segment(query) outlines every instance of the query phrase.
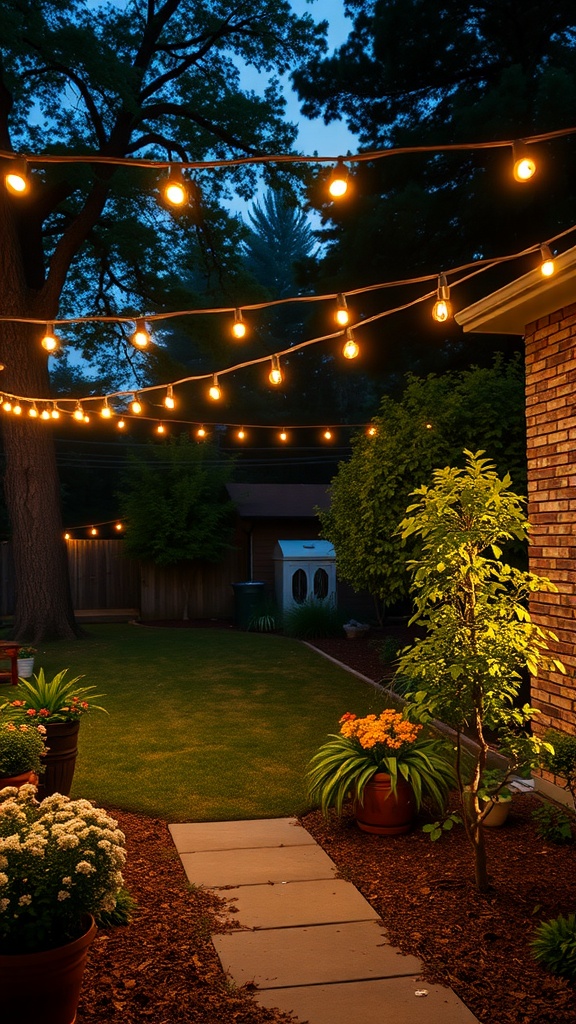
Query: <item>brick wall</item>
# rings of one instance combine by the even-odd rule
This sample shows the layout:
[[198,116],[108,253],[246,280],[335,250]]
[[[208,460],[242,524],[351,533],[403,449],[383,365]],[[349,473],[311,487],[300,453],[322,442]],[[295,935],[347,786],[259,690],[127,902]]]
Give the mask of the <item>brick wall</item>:
[[531,524],[530,569],[536,573],[549,577],[558,589],[558,594],[536,594],[530,608],[533,620],[557,633],[558,643],[555,649],[567,669],[567,676],[554,672],[542,672],[532,683],[532,704],[542,712],[538,719],[537,731],[541,733],[550,726],[576,735],[576,350],[576,303],[528,325],[526,329],[526,387],[528,486],[528,516]]

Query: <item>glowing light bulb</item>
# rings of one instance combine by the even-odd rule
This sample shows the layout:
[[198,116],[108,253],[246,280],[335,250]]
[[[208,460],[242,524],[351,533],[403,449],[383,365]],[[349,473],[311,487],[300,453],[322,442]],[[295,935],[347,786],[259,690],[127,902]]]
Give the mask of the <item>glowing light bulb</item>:
[[130,339],[131,342],[134,347],[140,350],[147,348],[151,340],[150,335],[143,319],[136,320],[135,330]]
[[197,437],[200,438],[205,438],[207,433],[204,427],[202,426],[198,428],[197,433]]
[[124,419],[119,419],[117,423],[117,428],[120,430],[124,430],[126,425]]
[[282,442],[286,442],[288,437],[286,430],[282,430],[279,435],[279,438]]
[[553,275],[555,271],[555,265],[553,256],[550,248],[548,244],[544,243],[540,247],[541,264],[540,269],[542,276],[549,277]]
[[164,399],[164,404],[166,408],[171,410],[175,408],[175,400],[173,394],[173,387],[171,384],[167,386],[167,390],[166,395]]
[[56,419],[55,420],[60,418],[60,413],[55,402],[54,402],[52,407],[51,414],[52,419]]
[[40,418],[45,421],[50,419],[50,413],[48,409],[44,408],[40,414]]
[[342,294],[337,295],[337,307],[335,315],[336,323],[341,326],[346,326],[349,322],[350,317],[345,296]]
[[375,436],[377,434],[377,430],[375,426],[371,425],[367,430],[367,435],[371,437]]
[[323,434],[323,437],[327,440],[331,440],[332,438],[332,434],[330,430],[331,429],[326,429]]
[[432,423],[428,422],[425,424],[425,428],[428,430],[434,429]]
[[351,329],[347,327],[346,334],[346,341],[342,350],[344,357],[351,360],[357,357],[359,353],[359,347],[355,340]]
[[165,428],[163,424],[159,423],[156,429],[156,433],[157,433],[161,435],[165,433]]
[[120,521],[115,524],[115,528],[117,532],[121,532],[123,529],[123,525]]
[[83,409],[80,402],[77,402],[77,404],[73,414],[74,419],[80,422],[84,420],[84,414]]
[[83,416],[83,423],[85,424],[89,424],[90,422],[90,417],[89,415],[85,413]]
[[70,538],[70,534],[66,532],[64,535],[64,539],[67,540],[71,539]]
[[9,169],[5,172],[5,184],[8,191],[12,194],[17,196],[21,196],[28,192],[30,186],[27,174],[27,164],[25,158],[18,158],[11,161]]
[[444,274],[440,274],[438,278],[437,298],[432,311],[432,316],[435,321],[440,322],[444,322],[450,318],[451,314],[451,304],[449,301],[450,291]]
[[93,536],[97,536],[98,534],[98,530],[94,527],[93,526],[90,530],[90,535]]
[[519,143],[513,144],[513,173],[514,179],[518,182],[525,182],[530,180],[536,172],[536,163],[534,159],[527,149]]
[[172,166],[170,173],[163,186],[163,195],[165,200],[173,207],[181,207],[187,203],[189,196],[187,185],[185,181],[181,167],[177,166]]
[[38,416],[38,411],[35,403],[34,401],[28,411],[30,418],[37,418]]
[[246,436],[246,434],[243,427],[237,432],[237,438],[240,440],[244,440]]
[[134,415],[138,415],[142,413],[142,405],[139,399],[139,395],[134,395],[131,403],[130,404],[130,409]]
[[12,412],[13,410],[13,414],[18,416],[22,414],[22,409],[21,405],[17,402],[13,407]]
[[278,356],[272,356],[272,367],[269,373],[269,380],[272,385],[277,386],[282,383],[283,379],[283,375],[280,368]]
[[239,340],[245,337],[247,329],[240,309],[236,309],[234,316],[234,323],[232,327],[232,333],[235,338]]
[[335,167],[332,172],[328,187],[329,194],[333,198],[341,198],[348,192],[348,171],[342,159],[339,159]]
[[102,418],[106,419],[110,419],[112,416],[112,411],[106,398],[102,407],[101,406],[100,414]]
[[12,410],[12,405],[11,400],[7,398],[3,400],[2,406],[3,410],[7,412],[11,412]]
[[221,396],[221,392],[216,373],[213,377],[213,382],[209,389],[209,395],[212,400],[216,401],[220,400]]
[[48,324],[46,330],[44,337],[42,338],[41,345],[48,353],[52,353],[58,349],[60,345],[59,339],[55,336],[52,324]]

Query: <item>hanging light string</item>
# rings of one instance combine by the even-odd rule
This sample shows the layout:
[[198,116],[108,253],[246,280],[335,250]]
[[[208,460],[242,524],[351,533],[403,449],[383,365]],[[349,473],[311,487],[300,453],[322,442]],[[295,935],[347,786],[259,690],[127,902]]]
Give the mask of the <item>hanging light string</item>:
[[[61,397],[58,401],[63,405],[74,405],[74,411],[59,407],[52,398],[25,396],[3,391],[4,400],[43,404],[63,413],[69,412],[76,420],[86,420],[81,406],[98,402],[108,408],[111,399],[126,399],[169,389],[171,395],[174,387],[193,382],[210,380],[255,366],[288,356],[311,346],[345,337],[347,330],[357,330],[377,321],[393,315],[434,298],[438,292],[436,288],[409,301],[377,313],[349,325],[347,329],[335,331],[294,344],[278,351],[236,363],[221,369],[188,376],[166,383],[108,392],[104,395],[89,395],[80,399]],[[502,256],[467,263],[442,273],[445,279],[457,274],[462,275],[455,280],[450,279],[450,286],[452,290],[472,278],[500,264],[520,259],[532,253],[541,253],[543,244],[549,245],[576,230],[575,224],[544,243],[536,243],[518,252]],[[429,274],[418,277],[372,285],[346,291],[347,295],[364,294],[387,288],[407,286],[429,282],[438,283],[438,274]],[[238,307],[225,307],[207,311],[202,309],[153,314],[137,318],[138,322],[158,320],[207,313],[231,313]],[[116,316],[91,316],[50,321],[51,325],[81,324],[88,322],[135,322],[134,317]],[[333,300],[343,293],[331,293],[323,296],[298,296],[266,303],[243,305],[241,309],[260,309],[289,302]],[[0,316],[0,320],[38,324],[46,324],[44,319]]]
[[259,165],[273,163],[314,163],[329,164],[341,162],[353,164],[412,154],[477,151],[530,145],[566,137],[576,133],[576,126],[519,137],[491,141],[397,147],[346,155],[329,156],[294,154],[266,154],[197,161],[152,160],[144,158],[103,156],[99,154],[68,155],[15,153],[9,150],[0,150],[0,158],[23,161],[30,165],[65,164],[99,164],[114,166],[166,169],[173,170],[184,168],[193,170],[231,168],[246,165]]

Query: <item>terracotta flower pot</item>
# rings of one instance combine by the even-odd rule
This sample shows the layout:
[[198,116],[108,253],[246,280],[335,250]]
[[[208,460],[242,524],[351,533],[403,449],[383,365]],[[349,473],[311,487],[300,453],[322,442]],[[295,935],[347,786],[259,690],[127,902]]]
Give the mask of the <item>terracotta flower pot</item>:
[[381,835],[394,835],[404,833],[410,830],[416,815],[416,803],[412,788],[402,777],[397,780],[396,793],[392,792],[391,779],[388,773],[376,773],[365,786],[362,804],[357,799],[354,803],[354,812],[358,826],[364,831]]
[[98,930],[92,915],[88,915],[86,922],[88,928],[77,940],[54,949],[37,953],[0,955],[1,1024],[74,1024],[88,950]]
[[15,786],[18,788],[26,784],[38,785],[38,776],[34,771],[29,771],[14,776],[0,777],[0,789],[10,786]]

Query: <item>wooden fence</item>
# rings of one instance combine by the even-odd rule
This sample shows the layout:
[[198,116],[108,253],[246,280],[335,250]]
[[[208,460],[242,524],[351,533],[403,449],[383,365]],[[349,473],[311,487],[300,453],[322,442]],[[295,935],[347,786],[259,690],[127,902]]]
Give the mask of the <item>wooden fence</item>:
[[[233,582],[245,580],[246,562],[245,544],[240,543],[229,550],[224,560],[216,565],[180,566],[165,568],[142,564],[125,556],[123,540],[68,540],[67,545],[72,599],[75,610],[114,610],[131,609],[139,611],[142,619],[181,619],[187,602],[189,618],[232,618],[234,607]],[[0,616],[12,615],[14,608],[14,571],[9,542],[0,543]]]

